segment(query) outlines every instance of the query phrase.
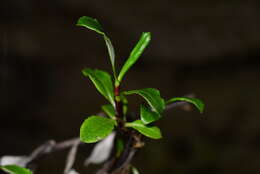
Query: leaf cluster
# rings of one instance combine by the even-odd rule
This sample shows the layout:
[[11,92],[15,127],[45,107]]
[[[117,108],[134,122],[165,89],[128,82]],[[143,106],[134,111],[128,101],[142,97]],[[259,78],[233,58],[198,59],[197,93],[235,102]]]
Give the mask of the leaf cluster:
[[[77,25],[94,31],[101,35],[103,38],[107,47],[108,52],[113,74],[112,76],[107,72],[100,70],[87,68],[82,70],[83,75],[89,78],[93,83],[99,93],[105,97],[109,103],[102,106],[101,109],[106,113],[108,117],[104,117],[93,115],[86,119],[81,126],[80,131],[80,140],[87,143],[94,143],[106,137],[117,127],[123,122],[123,127],[126,129],[133,129],[145,136],[154,139],[160,139],[162,136],[160,129],[153,123],[161,118],[167,104],[175,102],[182,101],[193,104],[202,113],[204,109],[204,105],[202,101],[196,98],[179,97],[171,98],[167,100],[161,97],[159,89],[149,88],[126,91],[120,91],[119,89],[125,75],[141,56],[145,49],[149,44],[151,40],[151,32],[143,32],[139,40],[134,47],[118,74],[115,59],[115,50],[109,37],[107,36],[98,20],[87,16],[83,16],[78,20]],[[139,119],[129,122],[127,118],[127,96],[132,94],[142,97],[145,102],[140,106]]]

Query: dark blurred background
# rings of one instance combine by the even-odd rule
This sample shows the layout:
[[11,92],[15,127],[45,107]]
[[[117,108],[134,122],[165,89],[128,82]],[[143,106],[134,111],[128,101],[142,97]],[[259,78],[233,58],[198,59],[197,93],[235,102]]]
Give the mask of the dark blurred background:
[[[123,86],[125,90],[149,87],[159,88],[163,97],[181,96],[192,93],[206,102],[206,109],[203,115],[206,119],[201,119],[201,115],[194,109],[190,112],[186,112],[178,108],[166,112],[163,119],[158,123],[162,130],[164,138],[159,141],[149,140],[145,148],[140,151],[134,161],[135,166],[140,169],[140,173],[151,174],[167,173],[186,174],[228,174],[232,173],[241,174],[252,174],[259,173],[260,167],[260,112],[259,108],[260,88],[260,63],[259,59],[260,53],[260,2],[252,0],[210,0],[176,0],[172,1],[162,0],[127,1],[81,0],[47,0],[43,1],[29,0],[1,0],[0,5],[0,110],[0,155],[20,155],[29,154],[31,150],[50,139],[60,141],[78,136],[79,132],[79,126],[86,117],[99,111],[99,106],[107,102],[96,91],[92,84],[81,74],[81,70],[85,67],[104,69],[110,71],[108,55],[104,42],[99,35],[86,29],[75,26],[77,19],[84,15],[95,17],[101,22],[116,48],[117,62],[120,66],[127,57],[143,31],[150,31],[153,37],[150,45],[136,65],[127,73]],[[51,174],[62,173],[66,154],[63,150],[46,158],[39,169],[39,174]],[[92,145],[86,145],[80,154],[75,168],[82,173],[90,173],[95,167],[88,169],[82,168],[82,161],[89,153]],[[136,104],[140,98],[136,97],[129,97],[132,111],[138,110]]]

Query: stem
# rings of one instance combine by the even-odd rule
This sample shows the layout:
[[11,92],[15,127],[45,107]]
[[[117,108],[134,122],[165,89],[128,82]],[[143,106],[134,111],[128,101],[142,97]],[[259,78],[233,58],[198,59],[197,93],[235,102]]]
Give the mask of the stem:
[[116,117],[118,120],[123,119],[123,109],[122,102],[120,96],[120,85],[116,85],[118,86],[115,86],[114,92],[115,98],[115,103]]

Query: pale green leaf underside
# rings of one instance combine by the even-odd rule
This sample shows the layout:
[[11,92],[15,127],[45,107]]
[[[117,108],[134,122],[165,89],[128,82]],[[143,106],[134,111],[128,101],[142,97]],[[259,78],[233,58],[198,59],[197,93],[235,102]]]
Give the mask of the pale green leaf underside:
[[10,174],[32,174],[32,172],[28,169],[18,166],[14,165],[7,165],[5,166],[0,166],[0,170],[1,169],[6,172]]
[[141,37],[138,42],[134,48],[131,52],[129,57],[123,66],[119,74],[118,78],[119,82],[121,82],[125,74],[130,68],[138,59],[141,55],[149,43],[151,39],[151,35],[150,32],[146,32],[142,33]]
[[85,120],[81,126],[80,131],[80,139],[82,142],[89,143],[94,143],[105,138],[106,137],[112,132],[116,123],[116,121],[112,119],[107,118],[98,116],[91,116]]
[[126,95],[137,94],[143,97],[148,103],[151,107],[153,111],[158,112],[156,113],[161,114],[165,108],[165,103],[163,98],[161,98],[159,90],[152,88],[146,88],[144,89],[128,91],[124,92]]
[[159,119],[160,119],[161,115],[156,112],[153,111],[148,107],[144,105],[141,105],[140,109],[140,113],[141,119],[144,124],[148,124],[153,122]]
[[162,138],[161,132],[159,128],[155,126],[149,127],[144,124],[141,120],[136,120],[136,121],[128,123],[126,123],[126,127],[130,127],[137,130],[137,131],[146,136],[153,139],[158,139]]
[[77,22],[77,26],[82,26],[94,31],[96,31],[98,33],[103,35],[104,34],[101,24],[97,21],[99,20],[86,16],[82,16],[82,18],[81,16]]
[[81,71],[85,76],[89,77],[94,84],[98,91],[114,106],[114,97],[113,86],[112,82],[111,77],[108,73],[100,70],[87,68]]
[[204,106],[205,106],[203,102],[199,99],[195,98],[183,97],[177,97],[169,99],[166,103],[168,104],[179,101],[184,101],[192,104],[202,113],[204,110]]
[[116,112],[115,111],[114,107],[110,104],[106,104],[108,105],[104,105],[101,107],[102,109],[109,117],[114,119],[115,117]]

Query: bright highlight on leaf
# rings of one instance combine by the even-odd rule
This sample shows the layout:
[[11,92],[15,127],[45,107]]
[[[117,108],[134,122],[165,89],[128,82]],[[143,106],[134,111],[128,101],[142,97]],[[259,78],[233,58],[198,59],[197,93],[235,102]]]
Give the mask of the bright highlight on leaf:
[[85,120],[81,126],[80,131],[80,140],[87,143],[94,143],[105,138],[106,137],[113,131],[115,124],[116,126],[116,121],[112,119],[107,118],[98,116],[91,116]]
[[141,119],[144,124],[148,124],[153,122],[159,119],[160,119],[161,115],[156,112],[153,111],[148,107],[144,105],[141,105],[140,112]]
[[115,53],[114,48],[111,41],[106,35],[103,30],[102,26],[101,25],[98,21],[99,20],[86,16],[80,17],[77,23],[77,26],[81,26],[97,32],[98,33],[102,35],[105,41],[108,51],[111,64],[115,79],[116,79],[115,61]]
[[118,77],[118,81],[121,82],[125,74],[130,68],[138,59],[141,55],[149,43],[151,39],[151,33],[149,32],[143,32],[140,39],[130,54],[129,58],[127,60],[123,66],[120,72]]
[[10,174],[32,174],[32,172],[28,169],[18,166],[14,165],[7,165],[5,166],[0,166],[0,170],[1,169],[6,172]]
[[110,104],[106,104],[108,105],[104,105],[101,107],[104,112],[111,118],[114,119],[115,118],[115,114],[116,114],[114,107]]
[[136,120],[136,121],[128,123],[126,123],[125,127],[130,127],[137,130],[137,131],[146,136],[153,139],[158,139],[162,138],[161,132],[159,128],[155,126],[149,127],[144,124],[141,120]]
[[203,113],[204,109],[204,105],[205,106],[203,102],[199,99],[195,98],[183,97],[174,97],[176,98],[169,99],[166,103],[168,104],[179,101],[184,101],[192,104],[201,112],[199,113]]
[[94,84],[98,91],[114,106],[114,97],[113,86],[112,82],[111,77],[107,72],[95,69],[95,70],[89,68],[85,68],[87,69],[82,70],[82,72],[85,76],[89,77]]
[[124,92],[124,94],[129,95],[133,94],[137,94],[141,96],[146,100],[153,110],[159,114],[161,114],[165,108],[165,103],[163,98],[161,98],[159,90],[152,88],[146,88],[144,89],[128,91]]

